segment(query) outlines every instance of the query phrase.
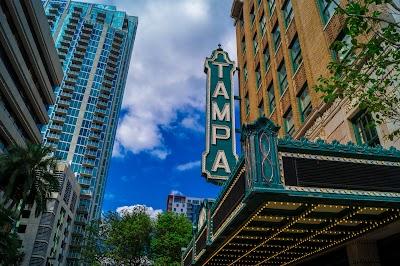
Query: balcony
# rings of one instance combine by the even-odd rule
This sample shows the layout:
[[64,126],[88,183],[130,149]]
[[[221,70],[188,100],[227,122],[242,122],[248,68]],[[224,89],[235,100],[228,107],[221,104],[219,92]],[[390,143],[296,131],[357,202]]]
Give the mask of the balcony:
[[45,145],[45,146],[51,148],[49,149],[56,150],[58,148],[58,144],[50,141],[48,141]]
[[87,147],[93,149],[97,149],[101,146],[100,145],[98,141],[90,140],[90,138],[87,142]]
[[79,206],[77,210],[77,213],[88,214],[89,210],[89,206]]
[[71,22],[67,24],[67,28],[74,31],[76,30],[77,24],[76,22]]
[[108,114],[107,111],[108,110],[99,109],[101,108],[96,108],[94,111],[94,112],[96,115],[105,116]]
[[81,11],[74,10],[72,13],[72,17],[79,18],[81,15]]
[[66,108],[57,107],[55,110],[55,113],[60,115],[64,115],[68,114],[68,109]]
[[81,65],[73,63],[73,64],[70,65],[70,70],[75,71],[79,71],[81,67]]
[[94,167],[96,163],[95,159],[87,158],[83,158],[82,163],[82,165],[88,167],[92,168]]
[[81,38],[78,40],[78,44],[83,46],[86,47],[89,43],[89,38]]
[[100,116],[96,116],[96,114],[93,118],[93,122],[100,124],[101,124],[105,123],[105,118]]
[[50,131],[55,132],[61,132],[63,130],[63,126],[62,125],[53,124],[49,125],[49,127]]
[[63,92],[68,92],[72,93],[74,90],[74,86],[69,85],[65,84],[63,87]]
[[54,20],[56,16],[57,15],[53,13],[49,13],[47,16],[48,19],[50,20]]
[[108,72],[115,73],[116,72],[116,68],[115,67],[107,66],[106,71]]
[[74,36],[68,34],[64,34],[63,37],[64,40],[70,43],[72,41],[72,37]]
[[61,45],[64,46],[69,47],[70,46],[70,42],[64,39],[63,38],[60,42]]
[[92,191],[89,189],[81,189],[81,194],[80,192],[81,197],[87,198],[91,198],[92,196]]
[[103,86],[100,88],[100,92],[108,95],[111,93],[111,88]]
[[[77,216],[74,220],[75,223],[80,224],[86,224],[87,222],[87,218],[86,218],[82,216]],[[79,241],[71,241],[71,245],[73,245],[77,246],[81,245],[81,242]]]
[[118,55],[117,55],[110,53],[109,56],[110,59],[114,61],[117,61],[118,59]]
[[[89,139],[94,140],[99,140],[101,137],[100,133],[94,132],[93,131],[89,133]],[[86,153],[88,152],[87,150]],[[95,155],[96,157],[96,152]]]
[[91,128],[93,131],[98,131],[98,132],[102,131],[102,127],[103,129],[102,125],[97,125],[99,124],[92,123]]
[[85,53],[86,49],[87,49],[87,45],[82,44],[78,44],[78,47],[77,45],[76,50],[80,52]]
[[107,80],[103,80],[103,85],[104,85],[109,88],[112,88],[112,84],[113,85],[111,81]]
[[85,54],[84,52],[76,51],[74,54],[74,56],[80,58],[84,58]]
[[68,52],[69,47],[65,46],[66,45],[60,45],[62,46],[58,47],[58,50],[61,54],[61,52],[65,54]]
[[111,54],[114,54],[118,56],[119,54],[119,49],[117,49],[113,47],[112,47],[111,51],[110,49]]
[[80,34],[81,39],[84,39],[89,40],[91,36],[91,30],[87,31],[86,32],[83,28],[81,35]]
[[81,176],[92,177],[93,173],[93,169],[89,168],[81,168],[80,175]]
[[60,107],[60,106],[68,108],[70,104],[70,102],[65,100],[61,100],[61,98],[57,103],[58,106]]
[[68,77],[64,80],[65,84],[72,85],[72,86],[75,85],[76,81],[76,79]]
[[117,43],[121,44],[122,42],[122,37],[116,34],[114,37],[114,41]]
[[72,63],[75,64],[77,64],[82,65],[83,61],[83,59],[82,58],[74,57],[72,59]]
[[117,66],[117,62],[113,60],[108,59],[110,60],[107,61],[107,65],[111,66],[112,67],[116,67]]
[[104,77],[106,80],[112,81],[114,77],[114,74],[108,73],[110,72],[105,72]]
[[65,52],[61,52],[61,50],[58,54],[60,59],[63,60],[65,59],[67,54]]
[[71,16],[69,20],[70,22],[74,23],[78,23],[79,22],[79,18],[77,17],[73,17]]
[[108,104],[106,103],[108,102],[98,101],[96,107],[97,107],[101,109],[107,109]]
[[79,177],[78,179],[78,183],[84,186],[90,186],[91,184],[91,178],[89,178]]
[[113,42],[112,44],[112,48],[116,48],[115,49],[119,50],[121,46],[120,45],[119,43]]
[[74,79],[76,79],[78,77],[79,73],[80,72],[75,71],[71,71],[73,70],[67,72],[68,76]]
[[88,149],[88,150],[85,151],[85,156],[89,158],[96,158],[97,156],[97,151]]
[[54,141],[58,141],[60,136],[59,134],[52,133],[48,133],[47,135],[47,139],[50,140]]
[[58,115],[54,115],[52,119],[53,121],[63,124],[65,121],[65,117],[63,116]]
[[99,94],[99,98],[105,101],[108,101],[110,98],[111,97],[107,94],[101,93]]
[[73,94],[69,92],[63,91],[60,93],[60,98],[69,100],[71,99]]

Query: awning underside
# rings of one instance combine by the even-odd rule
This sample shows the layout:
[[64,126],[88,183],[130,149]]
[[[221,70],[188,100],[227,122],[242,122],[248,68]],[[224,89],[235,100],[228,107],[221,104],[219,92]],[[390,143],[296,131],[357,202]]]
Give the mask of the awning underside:
[[210,258],[205,264],[210,265],[286,265],[306,258],[314,254],[339,245],[347,241],[377,228],[393,222],[399,219],[400,209],[384,206],[377,206],[359,205],[337,205],[333,200],[331,204],[279,201],[268,201],[253,214],[241,227],[234,230],[234,234],[229,236]]

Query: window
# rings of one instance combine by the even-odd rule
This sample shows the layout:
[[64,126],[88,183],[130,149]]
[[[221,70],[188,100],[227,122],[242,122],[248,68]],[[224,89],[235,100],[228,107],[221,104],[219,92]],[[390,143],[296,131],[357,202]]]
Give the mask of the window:
[[258,90],[261,84],[261,78],[260,65],[258,65],[256,69],[256,82],[257,90]]
[[261,101],[258,107],[259,116],[261,117],[264,116],[264,105],[263,101]]
[[311,114],[312,110],[311,97],[310,97],[307,84],[306,84],[301,92],[298,97],[298,101],[301,115],[301,119],[303,123],[308,117]]
[[261,6],[262,0],[257,0],[258,7],[260,8]]
[[292,5],[291,0],[287,0],[284,4],[283,6],[283,10],[285,26],[287,29],[294,16],[293,9]]
[[279,87],[281,95],[282,95],[288,86],[287,74],[285,64],[283,61],[282,64],[279,66],[278,71]]
[[268,68],[269,70],[270,64],[270,55],[269,51],[268,46],[264,49],[263,53],[264,63],[265,68],[265,72],[267,72]]
[[380,144],[379,137],[376,128],[375,123],[370,113],[366,111],[363,111],[352,121],[355,132],[356,139],[358,144],[366,144],[370,146],[375,146]]
[[291,135],[293,134],[295,130],[294,125],[294,121],[293,114],[291,109],[289,109],[289,110],[284,116],[284,125],[285,133],[289,135]]
[[278,22],[273,29],[272,33],[273,37],[274,45],[275,52],[277,51],[280,45],[281,41],[280,30],[278,24]]
[[254,35],[253,40],[253,49],[254,55],[256,55],[258,50],[258,44],[257,40],[256,35]]
[[248,116],[250,111],[250,105],[248,93],[245,97],[245,108],[246,116]]
[[18,227],[17,232],[20,233],[25,233],[27,226],[27,225],[20,224]]
[[244,80],[247,81],[248,77],[247,65],[245,64],[243,68]]
[[260,26],[260,31],[262,35],[263,37],[266,31],[266,18],[265,14],[263,14],[259,22]]
[[270,14],[271,16],[275,8],[276,4],[276,0],[268,0],[268,5]]
[[254,24],[255,18],[254,6],[253,5],[250,12],[250,16],[251,26],[255,25]]
[[21,217],[24,218],[29,218],[30,216],[30,210],[23,210],[21,214]]
[[338,60],[340,61],[346,58],[351,52],[352,43],[351,42],[352,39],[350,35],[344,34],[343,32],[339,34],[339,35],[335,42],[334,42],[332,46],[333,52],[333,57]]
[[302,61],[302,58],[300,45],[298,36],[295,36],[295,37],[291,44],[289,48],[291,61],[292,63],[293,72],[296,72],[300,65]]
[[[336,5],[333,1],[327,0],[318,0],[321,14],[324,24],[327,24],[330,19],[333,15],[335,11],[336,7]],[[338,2],[340,2],[339,0]]]
[[275,95],[273,85],[273,83],[272,82],[269,86],[267,91],[268,97],[269,110],[270,114],[273,112],[276,106],[275,99]]
[[246,49],[245,39],[243,36],[241,43],[242,52],[245,53]]

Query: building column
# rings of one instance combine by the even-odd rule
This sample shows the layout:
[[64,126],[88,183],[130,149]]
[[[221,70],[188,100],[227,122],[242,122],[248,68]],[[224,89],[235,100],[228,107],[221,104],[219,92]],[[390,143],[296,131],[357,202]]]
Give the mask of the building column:
[[348,258],[349,266],[381,266],[380,262],[377,245],[376,241],[372,240],[358,240],[360,241],[355,241],[347,245],[346,249]]

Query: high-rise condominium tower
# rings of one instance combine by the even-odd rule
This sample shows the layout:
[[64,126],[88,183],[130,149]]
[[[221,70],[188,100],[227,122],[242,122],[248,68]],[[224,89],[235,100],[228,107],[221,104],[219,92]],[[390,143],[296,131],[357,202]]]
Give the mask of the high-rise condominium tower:
[[125,84],[134,42],[138,21],[137,17],[129,16],[124,12],[118,11],[114,6],[93,4],[61,0],[42,1],[65,74],[61,86],[56,89],[56,103],[50,110],[50,123],[42,129],[45,142],[55,150],[55,155],[62,160],[71,163],[71,168],[82,188],[80,198],[72,243],[78,249],[69,253],[71,259],[79,255],[79,246],[83,236],[85,223],[92,219],[100,217],[108,167],[110,161]]

